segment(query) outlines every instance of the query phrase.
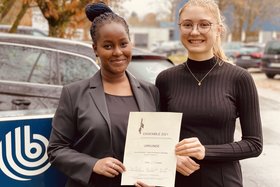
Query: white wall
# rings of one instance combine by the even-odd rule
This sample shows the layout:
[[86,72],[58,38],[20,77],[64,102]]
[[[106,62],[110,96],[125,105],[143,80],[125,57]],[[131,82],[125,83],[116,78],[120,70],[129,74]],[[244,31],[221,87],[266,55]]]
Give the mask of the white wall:
[[135,42],[134,38],[135,34],[147,34],[148,38],[147,49],[150,49],[153,43],[160,41],[168,41],[170,40],[169,35],[169,30],[168,28],[164,28],[146,27],[134,27],[130,26],[130,31],[131,39],[133,43]]

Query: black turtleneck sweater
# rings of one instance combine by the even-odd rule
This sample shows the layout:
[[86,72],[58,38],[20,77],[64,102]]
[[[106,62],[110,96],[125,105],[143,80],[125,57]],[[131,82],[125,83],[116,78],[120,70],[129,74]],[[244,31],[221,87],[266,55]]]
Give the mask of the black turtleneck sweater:
[[[215,58],[204,61],[196,61],[189,59],[185,63],[166,70],[159,74],[156,81],[156,85],[160,90],[161,111],[182,112],[183,116],[180,136],[180,140],[191,137],[198,137],[201,143],[205,146],[206,152],[205,158],[201,161],[196,160],[200,165],[200,169],[189,176],[184,176],[178,173],[176,177],[176,187],[186,186],[191,187],[217,187],[222,186],[229,187],[242,186],[242,178],[239,160],[257,156],[262,152],[262,135],[258,96],[254,82],[250,74],[245,70],[226,62],[217,62]],[[242,132],[242,140],[234,141],[234,134],[237,118],[239,118]],[[210,70],[210,73],[202,80],[200,87],[194,76],[200,81]],[[215,68],[211,69],[215,64]],[[190,69],[193,74],[190,73]]]

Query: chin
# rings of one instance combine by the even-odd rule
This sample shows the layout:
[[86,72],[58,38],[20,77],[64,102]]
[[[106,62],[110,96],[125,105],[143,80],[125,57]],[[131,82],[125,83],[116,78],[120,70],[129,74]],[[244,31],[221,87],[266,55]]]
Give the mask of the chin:
[[199,48],[195,48],[191,47],[193,48],[188,48],[188,52],[191,53],[196,53],[200,54],[201,53],[205,53],[206,52],[205,49]]

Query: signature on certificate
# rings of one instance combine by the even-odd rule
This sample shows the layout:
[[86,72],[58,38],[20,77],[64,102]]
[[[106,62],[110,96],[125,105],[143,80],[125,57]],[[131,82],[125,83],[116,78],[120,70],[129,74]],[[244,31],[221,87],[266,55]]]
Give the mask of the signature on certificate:
[[143,127],[144,128],[143,118],[141,118],[140,126],[138,132],[139,130],[139,134],[143,133],[142,132]]

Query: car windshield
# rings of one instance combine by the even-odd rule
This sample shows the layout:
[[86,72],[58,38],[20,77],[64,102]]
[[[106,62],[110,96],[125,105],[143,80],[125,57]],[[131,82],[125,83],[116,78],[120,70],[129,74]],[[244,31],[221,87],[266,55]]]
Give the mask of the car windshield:
[[261,52],[262,50],[262,48],[257,46],[244,46],[241,48],[241,52],[244,54],[246,54],[256,52]]
[[154,84],[157,76],[160,72],[168,68],[173,67],[173,64],[166,60],[156,59],[146,60],[148,59],[142,60],[138,59],[140,60],[132,60],[134,61],[130,63],[128,67],[128,71],[136,77],[143,80],[150,82]]

